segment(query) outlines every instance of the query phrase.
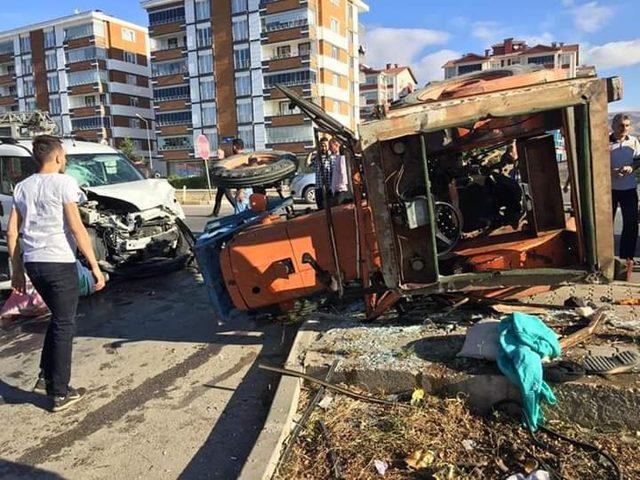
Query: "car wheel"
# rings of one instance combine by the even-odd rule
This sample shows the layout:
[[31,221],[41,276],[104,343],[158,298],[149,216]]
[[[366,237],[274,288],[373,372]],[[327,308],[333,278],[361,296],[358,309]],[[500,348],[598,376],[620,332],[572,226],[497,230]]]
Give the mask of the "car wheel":
[[316,191],[315,186],[309,186],[304,189],[302,196],[302,199],[308,204],[315,204],[316,202]]

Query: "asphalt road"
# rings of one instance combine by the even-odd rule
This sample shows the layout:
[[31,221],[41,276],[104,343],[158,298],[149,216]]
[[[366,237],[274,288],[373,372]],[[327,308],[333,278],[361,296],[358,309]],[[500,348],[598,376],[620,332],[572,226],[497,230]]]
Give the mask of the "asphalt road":
[[[72,379],[73,386],[88,388],[87,398],[64,412],[54,414],[46,411],[46,398],[30,391],[36,379],[46,320],[18,320],[0,329],[0,477],[14,479],[176,479],[230,479],[236,477],[260,432],[279,378],[256,368],[259,362],[282,364],[294,335],[292,327],[260,322],[240,313],[224,324],[213,314],[200,275],[191,269],[165,276],[110,284],[105,291],[81,301],[77,322]],[[189,224],[197,231],[206,221],[207,206],[189,211]]]

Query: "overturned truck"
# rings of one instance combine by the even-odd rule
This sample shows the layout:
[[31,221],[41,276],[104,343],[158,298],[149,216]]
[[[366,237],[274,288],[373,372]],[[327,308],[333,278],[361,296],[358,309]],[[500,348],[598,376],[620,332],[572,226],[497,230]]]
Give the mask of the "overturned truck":
[[[209,224],[195,247],[216,312],[225,318],[233,307],[248,311],[276,306],[287,309],[297,300],[316,294],[363,294],[369,318],[377,316],[403,298],[440,292],[556,285],[567,282],[612,280],[614,272],[607,115],[609,102],[622,98],[621,79],[589,77],[568,79],[563,71],[515,67],[481,72],[431,84],[388,108],[378,108],[377,118],[361,124],[358,137],[317,106],[284,87],[278,88],[316,124],[317,130],[339,139],[348,151],[354,202],[301,216],[285,210],[286,200],[270,204],[267,212],[248,212]],[[567,163],[557,161],[561,151]],[[561,183],[567,183],[565,196]]]

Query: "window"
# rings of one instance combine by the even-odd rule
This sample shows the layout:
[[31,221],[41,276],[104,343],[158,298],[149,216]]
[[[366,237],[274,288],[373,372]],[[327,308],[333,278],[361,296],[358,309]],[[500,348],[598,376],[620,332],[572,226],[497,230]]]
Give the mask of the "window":
[[339,29],[340,29],[338,20],[334,18],[331,18],[330,27],[331,30],[336,33],[339,33]]
[[9,53],[13,54],[14,52],[14,46],[12,41],[7,41],[9,42],[0,43],[0,55]]
[[479,62],[478,64],[464,65],[462,65],[458,66],[458,74],[460,75],[473,72],[482,70],[482,66]]
[[123,56],[123,60],[128,63],[136,64],[137,62],[137,55],[134,53],[125,51]]
[[215,98],[215,84],[213,79],[208,79],[200,81],[200,95],[201,101],[212,100]]
[[34,82],[33,78],[28,80],[24,80],[24,96],[31,96],[35,94],[35,89]]
[[154,90],[154,99],[158,101],[162,101],[182,99],[186,99],[190,98],[190,90],[188,86],[179,86],[175,87],[171,87],[159,89]]
[[158,140],[158,148],[160,151],[173,150],[193,150],[193,143],[191,137],[187,136],[180,136],[178,137],[160,137]]
[[26,110],[29,111],[33,111],[37,110],[37,104],[35,98],[30,98],[26,100]]
[[186,59],[177,60],[159,63],[154,63],[152,68],[153,76],[155,77],[171,75],[177,75],[187,73],[188,69]]
[[30,56],[28,57],[22,58],[21,62],[22,70],[22,75],[27,75],[32,74],[33,70],[31,58]]
[[128,100],[129,100],[129,106],[135,107],[139,107],[140,102],[138,97],[132,96],[130,96]]
[[208,27],[198,28],[196,32],[197,47],[200,48],[210,46],[212,41],[211,34],[211,27],[207,26]]
[[24,37],[20,37],[19,41],[20,47],[20,52],[24,54],[25,53],[31,52],[31,45],[30,38],[31,37],[28,36]]
[[263,19],[263,31],[270,32],[293,28],[306,26],[309,22],[308,11],[307,9],[298,9],[270,15],[265,19]]
[[94,96],[86,96],[85,95],[84,100],[85,107],[94,107],[96,104],[96,97]]
[[135,42],[136,40],[136,32],[133,30],[127,28],[123,28],[121,32],[122,36],[122,40],[130,42]]
[[210,18],[210,7],[211,3],[210,0],[197,0],[195,3],[195,12],[196,20],[202,20]]
[[555,56],[553,55],[545,55],[547,56],[532,57],[528,58],[528,64],[545,65],[550,64],[548,65],[553,65],[555,62]]
[[288,73],[282,73],[264,76],[264,82],[265,88],[270,88],[278,84],[282,84],[286,86],[297,85],[301,85],[309,83],[315,83],[316,79],[316,75],[315,72],[306,70]]
[[276,55],[275,53],[274,59],[278,59],[289,58],[291,55],[291,46],[289,45],[284,45],[282,46],[278,46],[276,49]]
[[183,124],[191,124],[191,111],[183,111],[179,112],[161,113],[156,115],[156,121],[158,126],[163,126]]
[[52,74],[47,75],[47,82],[48,90],[50,93],[59,91],[59,78],[57,74],[58,73],[54,73]]
[[211,52],[207,52],[199,55],[198,60],[198,67],[200,75],[214,72],[213,71],[213,55]]
[[138,118],[129,118],[129,127],[135,129],[140,129],[141,127],[141,120]]
[[235,79],[235,88],[236,96],[238,97],[251,95],[251,78],[249,72],[238,73]]
[[0,159],[0,171],[2,171],[1,192],[6,195],[13,195],[15,185],[38,171],[38,167],[35,161],[29,156],[22,157],[2,156]]
[[170,23],[179,22],[183,22],[185,19],[185,10],[183,6],[176,8],[155,12],[149,14],[149,20],[150,26],[159,25]]
[[246,17],[236,17],[232,19],[232,33],[234,42],[242,41],[246,41],[249,37],[249,32],[248,21]]
[[240,13],[242,12],[246,12],[248,9],[247,0],[232,0],[231,4],[231,8],[232,14]]
[[310,43],[302,43],[298,45],[299,56],[305,56],[310,54]]
[[126,74],[126,83],[130,85],[137,85],[137,76],[133,74]]
[[336,87],[340,87],[340,75],[335,73],[333,73],[332,78],[332,85]]
[[86,71],[71,72],[67,74],[68,79],[68,83],[70,87],[81,85],[85,85],[95,83],[99,80],[105,84],[108,80],[107,73],[104,71],[99,71],[99,75],[95,70],[84,70]]
[[86,24],[72,27],[65,29],[65,37],[66,41],[80,38],[89,37],[93,35],[93,23]]
[[248,46],[242,46],[234,49],[234,64],[236,69],[245,69],[250,67],[250,51]]
[[[91,130],[102,129],[104,125],[104,127],[108,127],[110,123],[109,117],[88,117],[84,118],[72,119],[72,130],[76,130],[80,131],[85,130]],[[68,167],[67,173],[69,173],[70,168]],[[67,157],[68,162],[70,157]]]
[[177,38],[170,38],[168,39],[167,40],[167,49],[174,49],[179,47],[179,39]]
[[252,123],[253,119],[253,114],[252,103],[250,99],[243,100],[237,100],[237,119],[238,123]]
[[336,46],[332,46],[331,49],[331,57],[336,60],[339,60],[340,54],[339,48]]
[[61,112],[61,102],[59,97],[53,97],[49,99],[49,112],[53,115],[59,115]]
[[217,150],[218,146],[218,136],[216,131],[214,129],[213,131],[209,130],[210,131],[204,131],[203,134],[208,138],[210,145],[211,151]]
[[267,138],[267,143],[270,144],[293,143],[311,141],[313,138],[313,131],[311,126],[303,125],[298,126],[276,127],[266,128]]
[[107,53],[105,49],[89,46],[91,47],[86,47],[67,51],[67,63],[73,63],[92,60],[98,59],[99,60],[103,60],[107,58]]
[[49,70],[56,70],[57,68],[57,56],[55,51],[51,52],[47,52],[45,59],[46,69]]
[[292,104],[290,101],[286,100],[287,101],[281,101],[278,106],[278,111],[279,115],[294,115],[299,114],[301,113],[300,109],[296,106],[295,105],[293,109],[291,108]]
[[337,6],[340,6],[340,0],[331,0],[331,3]]
[[253,126],[249,125],[250,126],[238,126],[238,137],[243,140],[245,149],[249,150],[253,150],[255,148],[255,144]]
[[169,177],[173,176],[184,177],[199,177],[203,176],[204,169],[202,161],[198,161],[176,162],[172,161],[167,163],[167,173]]
[[51,48],[55,47],[55,34],[54,30],[49,30],[44,32],[44,45],[45,49]]
[[216,109],[215,105],[211,106],[205,106],[203,105],[201,109],[202,117],[202,126],[216,126]]
[[338,114],[342,113],[341,112],[341,106],[339,101],[335,100],[333,100],[333,107],[332,109],[333,113]]
[[570,66],[573,62],[573,55],[571,54],[561,54],[560,57],[560,65],[563,66],[569,65]]

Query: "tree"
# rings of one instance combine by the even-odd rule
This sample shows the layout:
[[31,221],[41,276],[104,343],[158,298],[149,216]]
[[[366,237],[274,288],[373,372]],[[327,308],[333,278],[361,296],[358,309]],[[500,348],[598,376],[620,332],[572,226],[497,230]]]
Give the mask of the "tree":
[[140,162],[141,160],[139,156],[135,152],[135,146],[130,138],[125,138],[121,143],[119,149],[127,158],[133,162]]

